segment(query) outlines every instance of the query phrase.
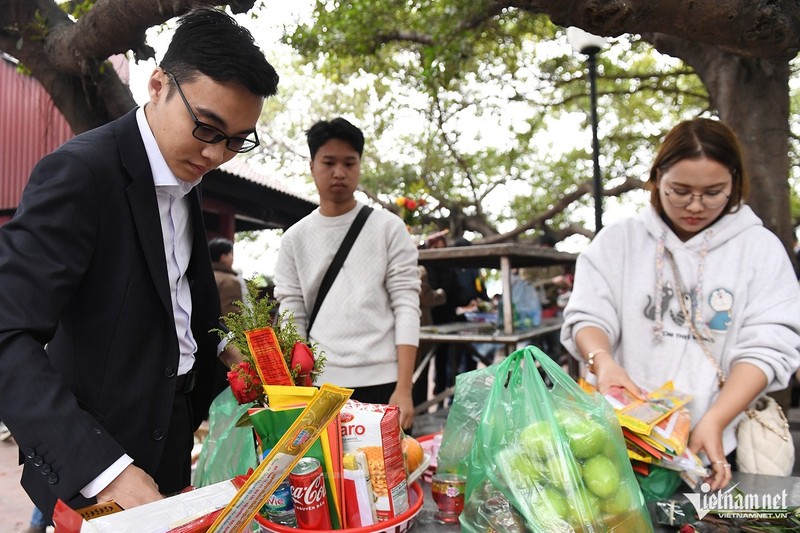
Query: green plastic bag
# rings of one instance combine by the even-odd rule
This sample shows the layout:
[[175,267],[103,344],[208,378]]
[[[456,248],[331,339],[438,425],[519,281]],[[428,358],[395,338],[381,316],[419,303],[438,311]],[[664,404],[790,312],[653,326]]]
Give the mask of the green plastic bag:
[[[466,504],[460,518],[462,531],[477,533],[491,529],[504,531],[645,533],[653,531],[643,498],[629,461],[620,427],[610,405],[598,394],[588,395],[555,363],[536,347],[529,347],[512,353],[499,367],[476,434],[467,465]],[[549,389],[537,365],[553,385]]]
[[671,497],[683,481],[678,472],[658,466],[650,466],[649,475],[645,476],[636,472],[636,477],[646,502],[657,501]]
[[467,461],[483,411],[494,381],[499,364],[495,364],[488,367],[460,374],[456,378],[454,398],[447,417],[437,458],[437,472],[467,474]]
[[230,479],[238,475],[245,475],[250,468],[257,468],[257,462],[253,432],[251,427],[236,427],[237,423],[252,404],[239,405],[229,386],[215,398],[209,409],[209,432],[204,442],[194,473],[194,486],[202,487]]

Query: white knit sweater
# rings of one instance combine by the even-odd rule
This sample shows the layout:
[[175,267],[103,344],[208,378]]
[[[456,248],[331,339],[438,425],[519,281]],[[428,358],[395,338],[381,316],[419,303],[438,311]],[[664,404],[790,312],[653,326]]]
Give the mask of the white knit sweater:
[[[316,382],[348,387],[379,385],[397,381],[397,359],[396,344],[419,345],[419,278],[417,264],[418,255],[414,243],[401,219],[389,212],[376,209],[369,216],[320,308],[311,332],[310,341],[319,343],[327,358],[324,373]],[[322,216],[318,209],[287,230],[282,239],[275,275],[275,296],[280,304],[280,310],[293,312],[300,335],[306,336],[306,327],[323,277],[358,211],[363,207],[360,203],[348,213],[334,217]]]

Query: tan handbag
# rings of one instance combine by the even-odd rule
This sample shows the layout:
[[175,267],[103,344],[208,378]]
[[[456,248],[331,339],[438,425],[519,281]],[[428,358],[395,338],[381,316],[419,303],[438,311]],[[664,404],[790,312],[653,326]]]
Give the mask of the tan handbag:
[[[737,426],[737,438],[736,459],[737,467],[740,472],[778,476],[789,476],[794,468],[795,450],[794,443],[790,433],[787,419],[780,406],[773,398],[765,395],[758,398],[751,407],[745,410],[746,417]],[[667,254],[674,273],[681,311],[687,317],[692,334],[717,372],[720,390],[727,379],[720,366],[697,331],[693,319],[687,312],[684,301],[683,284],[672,255],[668,250]]]
[[743,419],[737,427],[737,438],[738,442],[736,460],[738,469],[742,472],[780,476],[790,476],[794,467],[795,455],[795,447],[789,431],[787,420],[779,404],[771,397],[765,395],[756,400],[754,407],[745,411],[747,418]]

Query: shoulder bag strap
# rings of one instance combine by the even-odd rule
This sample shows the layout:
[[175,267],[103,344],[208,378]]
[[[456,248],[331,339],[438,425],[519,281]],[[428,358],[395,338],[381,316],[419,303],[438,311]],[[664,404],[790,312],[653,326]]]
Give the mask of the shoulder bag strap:
[[669,260],[673,273],[676,285],[676,290],[678,294],[678,299],[681,311],[688,322],[691,331],[694,338],[701,347],[705,355],[716,371],[718,378],[719,386],[720,390],[726,382],[726,378],[716,358],[713,356],[697,330],[694,321],[694,317],[686,307],[684,299],[683,282],[671,251],[666,250],[666,254]]
[[361,209],[356,216],[351,225],[331,263],[322,280],[313,309],[308,321],[306,335],[310,337],[310,332],[322,303],[325,298],[356,239],[368,217],[373,209],[365,205]]

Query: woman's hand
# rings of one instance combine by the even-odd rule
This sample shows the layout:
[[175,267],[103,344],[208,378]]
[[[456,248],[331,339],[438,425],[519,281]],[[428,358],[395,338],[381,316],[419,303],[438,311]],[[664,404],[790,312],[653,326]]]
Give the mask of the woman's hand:
[[600,393],[606,394],[612,387],[621,387],[626,389],[639,398],[644,398],[642,391],[631,379],[627,373],[606,351],[595,356],[594,363],[594,369],[597,380],[597,387]]
[[711,474],[704,481],[710,484],[712,492],[726,487],[732,480],[731,465],[727,462],[722,443],[722,435],[725,425],[708,411],[691,432],[689,442],[689,449],[695,453],[704,452],[711,462]]
[[638,398],[643,399],[644,395],[640,389],[631,379],[625,370],[613,359],[611,351],[611,344],[608,334],[597,326],[587,326],[578,331],[575,338],[576,344],[585,361],[590,362],[590,370],[597,378],[597,387],[600,393],[606,394],[612,387],[622,387]]
[[725,383],[717,397],[692,431],[689,442],[689,449],[696,453],[703,451],[711,462],[712,473],[706,480],[711,486],[712,490],[717,490],[726,486],[732,479],[731,468],[725,457],[722,442],[723,430],[767,387],[767,377],[759,367],[747,362],[739,362],[732,365]]

